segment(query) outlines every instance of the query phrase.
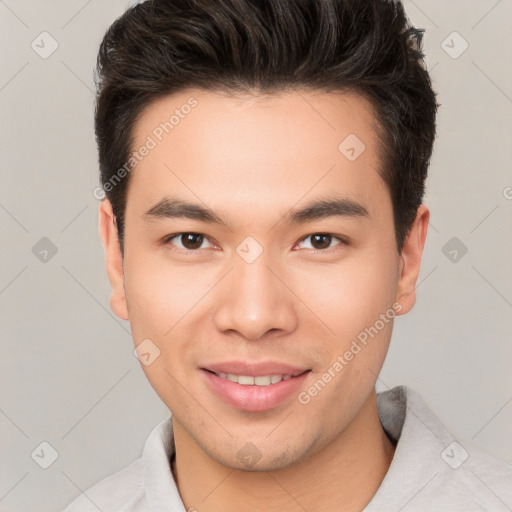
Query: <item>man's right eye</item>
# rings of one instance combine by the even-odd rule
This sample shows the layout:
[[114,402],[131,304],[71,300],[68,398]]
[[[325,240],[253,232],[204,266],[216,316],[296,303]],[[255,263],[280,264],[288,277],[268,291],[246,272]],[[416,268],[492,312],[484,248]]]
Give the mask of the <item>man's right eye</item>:
[[188,232],[184,233],[175,233],[171,235],[166,236],[162,241],[164,245],[171,245],[176,247],[181,250],[186,251],[195,251],[206,248],[205,243],[208,243],[208,239],[203,234],[199,233],[191,233]]
[[209,243],[208,239],[201,233],[187,232],[177,233],[169,235],[163,239],[163,245],[169,245],[174,246],[183,251],[190,251],[195,252],[200,249],[206,248],[205,243]]

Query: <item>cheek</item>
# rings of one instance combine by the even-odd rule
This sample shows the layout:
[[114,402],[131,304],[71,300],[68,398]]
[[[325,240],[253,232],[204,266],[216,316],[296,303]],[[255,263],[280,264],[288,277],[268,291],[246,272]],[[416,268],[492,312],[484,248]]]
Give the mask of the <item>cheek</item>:
[[180,383],[185,381],[184,373],[189,369],[190,349],[186,344],[190,336],[188,320],[193,318],[193,307],[205,293],[204,286],[204,277],[197,273],[192,274],[185,267],[179,268],[165,263],[161,257],[157,261],[149,255],[144,256],[143,252],[137,254],[127,251],[125,261],[125,288],[134,345],[141,347],[141,352],[150,353],[151,360],[150,364],[145,364],[140,353],[141,367],[150,384],[161,399],[170,409],[174,409],[178,403],[186,403],[186,397],[181,395]]
[[341,340],[350,339],[366,327],[374,324],[377,319],[391,307],[395,300],[397,281],[397,260],[392,257],[380,257],[370,254],[354,257],[336,265],[320,267],[302,271],[300,278],[304,301],[310,308],[330,329],[335,337]]
[[136,342],[139,337],[153,337],[164,341],[172,337],[174,330],[179,328],[186,320],[187,315],[206,292],[211,285],[208,273],[195,267],[185,265],[179,266],[170,264],[161,253],[156,257],[142,252],[129,254],[128,249],[125,264],[125,289],[132,328]]
[[140,265],[136,265],[136,271],[125,270],[125,289],[133,337],[136,344],[143,338],[149,338],[159,340],[174,325],[172,312],[176,310],[177,304],[177,297],[172,294],[165,276],[151,268],[146,269]]
[[[324,326],[315,320],[314,330],[318,333],[317,337],[324,340],[324,350],[310,387],[306,389],[302,404],[308,401],[303,412],[313,419],[325,417],[323,429],[335,431],[356,412],[373,388],[385,358],[391,336],[394,314],[392,307],[395,297],[397,279],[396,274],[396,261],[393,255],[386,260],[369,255],[336,267],[326,268],[307,281],[311,291],[304,300],[333,332],[326,338]],[[334,402],[341,404],[339,409],[331,410]],[[313,287],[314,282],[323,284]],[[328,410],[332,411],[327,415],[323,411]]]

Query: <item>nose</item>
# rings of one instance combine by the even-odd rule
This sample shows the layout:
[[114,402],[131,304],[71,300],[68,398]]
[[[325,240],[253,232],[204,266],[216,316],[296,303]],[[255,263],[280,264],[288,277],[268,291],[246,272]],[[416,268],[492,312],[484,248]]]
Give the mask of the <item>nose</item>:
[[265,258],[264,253],[255,261],[249,264],[240,258],[234,261],[234,267],[218,287],[216,299],[217,307],[214,314],[214,322],[217,329],[225,334],[231,331],[237,332],[240,336],[248,340],[258,340],[271,331],[283,334],[293,332],[297,327],[298,323],[296,298],[285,284],[279,272],[273,269],[269,261]]

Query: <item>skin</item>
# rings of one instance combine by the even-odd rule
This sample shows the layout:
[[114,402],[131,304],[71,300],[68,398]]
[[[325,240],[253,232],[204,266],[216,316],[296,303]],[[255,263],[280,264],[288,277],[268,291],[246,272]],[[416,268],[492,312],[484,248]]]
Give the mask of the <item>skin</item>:
[[[112,286],[111,307],[119,317],[130,321],[135,345],[149,338],[161,352],[150,365],[140,365],[154,389],[172,413],[176,449],[175,476],[184,505],[199,511],[304,511],[361,510],[374,496],[392,460],[394,447],[381,427],[377,412],[375,383],[390,343],[392,320],[306,405],[299,402],[296,394],[269,411],[253,412],[231,408],[209,389],[199,368],[211,363],[233,359],[248,361],[273,360],[311,369],[300,391],[308,390],[348,348],[357,335],[375,323],[396,301],[400,315],[408,312],[415,303],[415,291],[430,213],[422,204],[401,252],[397,251],[390,194],[379,172],[379,143],[369,102],[354,93],[341,95],[302,91],[284,92],[273,96],[228,95],[192,89],[153,102],[136,122],[134,147],[138,148],[161,122],[193,96],[199,103],[131,172],[127,197],[124,262],[119,246],[115,219],[108,199],[101,203],[99,221],[108,274]],[[368,216],[336,216],[289,226],[284,220],[286,214],[313,201],[335,196],[349,198],[366,208]],[[227,225],[216,225],[191,218],[145,218],[145,212],[167,195],[212,209]],[[367,147],[355,161],[349,161],[337,148],[349,134],[355,134]],[[247,236],[253,237],[264,251],[253,263],[247,263],[235,250]],[[236,454],[249,442],[255,446],[260,457],[250,469]],[[205,235],[197,250],[178,236],[164,243],[165,236],[186,232]],[[310,234],[331,233],[334,238],[315,243]]]

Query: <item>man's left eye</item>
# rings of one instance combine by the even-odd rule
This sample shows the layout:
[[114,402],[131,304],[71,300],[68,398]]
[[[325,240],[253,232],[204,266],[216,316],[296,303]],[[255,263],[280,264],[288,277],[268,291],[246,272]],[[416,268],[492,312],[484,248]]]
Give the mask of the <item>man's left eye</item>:
[[332,247],[331,243],[336,240],[342,244],[346,242],[342,238],[326,233],[316,233],[307,236],[301,240],[297,246],[301,243],[309,239],[311,239],[307,248],[318,250],[323,250],[328,249]]

